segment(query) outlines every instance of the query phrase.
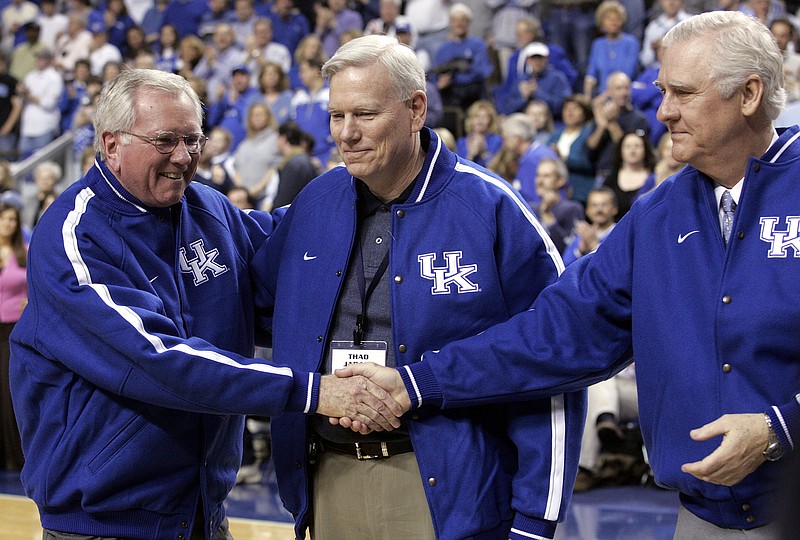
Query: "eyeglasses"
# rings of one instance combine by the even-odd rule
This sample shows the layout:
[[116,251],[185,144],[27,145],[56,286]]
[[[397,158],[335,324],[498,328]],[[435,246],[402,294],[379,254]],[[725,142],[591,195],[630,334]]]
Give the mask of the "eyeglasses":
[[186,147],[187,152],[191,154],[196,154],[202,151],[206,144],[208,137],[202,134],[189,134],[181,136],[169,133],[165,133],[155,137],[149,137],[125,131],[120,132],[126,134],[136,137],[153,145],[160,154],[171,154],[176,148],[182,138]]

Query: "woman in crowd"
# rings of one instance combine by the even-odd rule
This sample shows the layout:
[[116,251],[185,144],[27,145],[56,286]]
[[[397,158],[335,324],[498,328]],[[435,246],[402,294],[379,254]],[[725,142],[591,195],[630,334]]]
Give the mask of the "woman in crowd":
[[626,73],[631,80],[635,79],[638,72],[640,44],[637,38],[622,31],[627,18],[626,8],[617,0],[604,0],[597,8],[595,12],[596,23],[602,35],[596,38],[592,42],[587,70],[584,80],[584,96],[590,99],[596,94],[605,91],[607,77],[615,72],[620,71]]
[[27,253],[23,238],[19,208],[6,202],[0,202],[0,386],[2,390],[0,394],[0,419],[2,419],[2,437],[0,441],[0,462],[5,470],[19,471],[24,463],[19,433],[12,405],[9,381],[9,336],[27,303],[26,267]]
[[591,105],[582,95],[574,94],[565,100],[562,109],[562,118],[565,126],[554,131],[547,142],[559,155],[566,165],[568,170],[568,182],[571,192],[571,199],[581,202],[585,206],[589,192],[593,189],[596,179],[595,171],[586,142],[592,131],[592,121],[593,117]]
[[489,100],[477,100],[468,109],[464,123],[466,135],[459,138],[456,142],[456,154],[483,166],[487,166],[497,152],[502,147],[503,141],[502,137],[499,133],[498,115],[494,106]]
[[156,69],[171,73],[178,72],[180,62],[179,51],[179,39],[177,30],[172,24],[166,24],[160,29],[158,39],[153,45],[153,52],[155,53]]
[[250,107],[247,118],[247,136],[237,147],[234,157],[234,184],[247,188],[251,195],[256,201],[258,209],[265,203],[270,205],[277,189],[277,168],[282,158],[279,151],[277,142],[278,138],[275,121],[270,107],[265,102],[257,102]]
[[297,47],[294,54],[294,61],[288,75],[289,76],[291,91],[303,87],[299,72],[301,63],[305,60],[314,60],[321,65],[325,62],[328,58],[323,49],[321,41],[315,34],[309,34],[302,38]]
[[612,172],[606,180],[605,185],[611,188],[617,196],[619,211],[617,217],[618,221],[629,211],[632,205],[640,196],[654,188],[656,184],[654,170],[656,159],[655,154],[649,139],[643,132],[636,131],[625,134],[617,145]]
[[291,109],[292,93],[290,86],[288,77],[284,72],[280,64],[268,61],[263,64],[259,77],[259,88],[264,97],[264,101],[271,108],[276,124],[280,125],[289,119]]

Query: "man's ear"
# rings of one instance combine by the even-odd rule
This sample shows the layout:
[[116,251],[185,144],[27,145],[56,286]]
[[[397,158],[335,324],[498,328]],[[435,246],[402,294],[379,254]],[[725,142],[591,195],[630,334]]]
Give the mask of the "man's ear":
[[427,113],[427,95],[423,92],[418,90],[413,93],[409,100],[412,113],[412,132],[417,132],[421,130],[424,125]]
[[742,115],[750,117],[760,110],[764,97],[764,83],[760,76],[754,74],[747,79],[742,90],[741,99]]
[[101,141],[105,154],[105,161],[110,170],[115,171],[119,170],[119,158],[120,146],[118,139],[118,135],[109,131],[104,131],[101,137]]

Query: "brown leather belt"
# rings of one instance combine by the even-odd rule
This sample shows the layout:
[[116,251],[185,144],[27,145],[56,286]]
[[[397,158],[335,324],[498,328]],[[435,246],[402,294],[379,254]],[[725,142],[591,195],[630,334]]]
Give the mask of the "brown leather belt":
[[384,459],[400,454],[413,452],[413,447],[410,440],[383,442],[338,443],[325,440],[320,440],[320,446],[323,451],[330,451],[354,456],[359,460],[380,459]]

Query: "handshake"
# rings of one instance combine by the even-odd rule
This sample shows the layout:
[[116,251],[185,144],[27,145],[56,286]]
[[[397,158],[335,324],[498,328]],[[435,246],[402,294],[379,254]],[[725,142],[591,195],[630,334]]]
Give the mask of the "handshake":
[[398,371],[393,368],[383,367],[373,363],[363,363],[349,366],[343,369],[336,370],[335,375],[325,375],[321,377],[317,413],[328,416],[331,423],[365,434],[375,431],[390,431],[400,426],[400,417],[411,408],[410,398]]

